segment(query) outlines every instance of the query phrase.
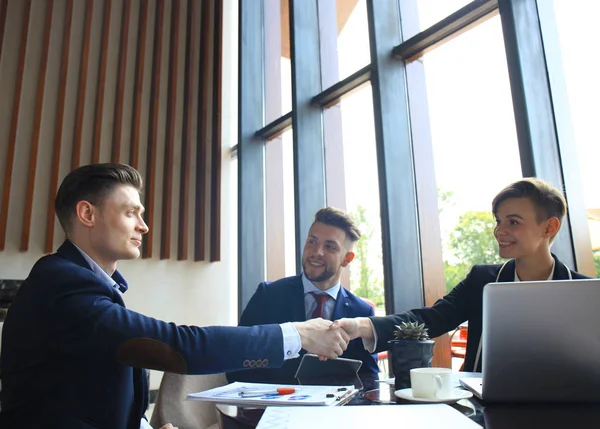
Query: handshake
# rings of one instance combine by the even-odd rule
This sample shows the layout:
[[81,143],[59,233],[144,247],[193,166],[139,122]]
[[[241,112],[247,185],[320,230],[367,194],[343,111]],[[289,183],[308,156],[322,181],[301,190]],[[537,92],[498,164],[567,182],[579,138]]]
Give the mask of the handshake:
[[294,324],[300,336],[302,347],[309,353],[316,354],[323,358],[329,358],[334,359],[342,355],[347,348],[350,341],[356,338],[361,337],[367,339],[373,339],[373,334],[369,318],[363,317],[358,318],[345,318],[337,320],[333,322],[319,318],[309,320],[305,322],[295,322]]

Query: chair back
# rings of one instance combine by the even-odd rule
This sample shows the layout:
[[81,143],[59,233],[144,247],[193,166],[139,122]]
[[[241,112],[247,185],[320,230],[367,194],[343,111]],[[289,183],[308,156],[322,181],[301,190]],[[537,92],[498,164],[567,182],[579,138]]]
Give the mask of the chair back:
[[205,429],[217,423],[217,413],[214,402],[189,401],[185,400],[187,394],[207,390],[227,384],[225,374],[193,375],[185,375],[170,373],[164,373],[160,386],[153,414],[150,420],[152,427],[159,428],[168,422],[181,429]]

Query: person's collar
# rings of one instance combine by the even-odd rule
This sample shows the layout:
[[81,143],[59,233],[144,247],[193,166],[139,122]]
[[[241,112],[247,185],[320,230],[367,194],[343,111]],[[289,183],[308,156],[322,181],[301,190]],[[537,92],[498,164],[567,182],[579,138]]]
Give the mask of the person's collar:
[[312,292],[321,293],[326,293],[330,295],[335,301],[339,292],[341,286],[340,282],[325,291],[323,291],[318,288],[308,279],[306,277],[304,273],[302,273],[302,281],[304,290],[304,294]]
[[[546,280],[551,280],[554,278],[554,274],[556,263],[555,259],[553,257],[552,259],[552,268],[548,277]],[[518,276],[517,271],[515,266],[514,275],[514,280],[515,282],[519,282],[521,281]]]
[[89,265],[91,269],[94,273],[102,278],[106,283],[112,287],[116,287],[122,294],[129,288],[125,280],[116,269],[112,276],[111,276],[98,265],[89,255],[73,242],[71,240],[71,244],[78,250]]

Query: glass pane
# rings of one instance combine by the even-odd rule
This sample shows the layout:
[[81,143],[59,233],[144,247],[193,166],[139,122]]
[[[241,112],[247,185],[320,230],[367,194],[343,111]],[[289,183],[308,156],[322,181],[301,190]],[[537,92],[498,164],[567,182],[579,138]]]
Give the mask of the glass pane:
[[414,0],[412,1],[400,1],[403,26],[403,39],[406,40],[412,37],[416,34],[430,27],[458,10],[472,1],[466,0],[416,0],[416,4]]
[[[366,0],[345,0],[336,2],[338,39],[337,37],[339,75],[338,80],[342,80],[370,63],[370,57],[368,24],[366,4]],[[328,87],[337,82],[337,81],[328,84],[324,80],[323,89]]]
[[[229,231],[229,253],[230,263],[229,284],[238,284],[238,160],[237,155],[231,158],[230,171],[229,170],[230,184],[229,209],[229,223],[228,227]],[[232,299],[230,303],[230,313],[233,319],[232,323],[237,323],[237,301]]]
[[407,66],[408,84],[417,83],[424,72],[428,109],[428,121],[412,122],[413,134],[419,134],[419,127],[430,127],[431,141],[433,151],[435,178],[438,190],[439,217],[442,240],[445,282],[448,291],[463,279],[473,265],[499,262],[497,244],[493,235],[494,221],[491,211],[491,202],[496,193],[510,183],[522,177],[500,19],[496,16],[425,55],[422,59]]
[[600,193],[597,186],[600,163],[600,131],[597,125],[600,109],[597,104],[600,99],[600,58],[593,53],[600,42],[600,29],[596,22],[600,12],[600,2],[592,2],[581,0],[554,0],[554,17],[556,24],[565,82],[576,149],[579,161],[579,170],[582,180],[585,205],[587,213],[596,272],[596,277],[600,277]]
[[265,24],[264,30],[265,50],[265,80],[266,84],[265,113],[265,125],[273,121],[291,110],[291,74],[288,1],[282,0],[265,0],[264,14]]
[[[491,210],[492,198],[508,184],[522,177],[500,18],[496,16],[428,53],[421,58],[407,65],[407,80],[410,88],[411,122],[414,145],[431,145],[434,172],[438,195],[438,205],[445,287],[447,292],[464,278],[473,265],[501,262],[493,232],[495,223]],[[421,165],[417,176],[425,180],[433,180],[427,172],[431,167]],[[452,368],[459,369],[463,360],[458,352],[452,355]],[[441,285],[425,285],[438,295]],[[421,225],[423,235],[427,226]]]
[[[328,204],[343,209],[352,214],[359,225],[362,235],[361,239],[355,245],[355,258],[348,267],[346,279],[342,278],[342,284],[349,285],[352,292],[361,297],[369,300],[376,306],[376,315],[385,315],[381,234],[381,227],[374,122],[373,114],[372,91],[370,85],[366,85],[325,112],[327,196]],[[344,182],[339,181],[339,177],[344,177]]]
[[293,131],[290,129],[280,136],[267,142],[266,147],[265,175],[266,179],[266,226],[267,280],[273,281],[285,277],[297,274],[296,267],[295,223],[294,182],[294,172],[292,147]]

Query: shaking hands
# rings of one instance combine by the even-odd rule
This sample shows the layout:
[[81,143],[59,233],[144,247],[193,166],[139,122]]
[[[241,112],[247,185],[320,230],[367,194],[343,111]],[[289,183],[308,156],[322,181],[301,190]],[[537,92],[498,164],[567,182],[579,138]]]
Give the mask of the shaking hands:
[[367,339],[373,339],[373,334],[371,323],[368,318],[364,317],[358,318],[345,318],[337,320],[333,322],[319,318],[317,319],[311,319],[305,322],[296,322],[294,324],[300,336],[302,347],[309,353],[317,354],[321,357],[334,359],[342,355],[347,348],[350,340],[361,337]]
[[309,353],[316,354],[323,357],[334,359],[342,355],[347,348],[350,338],[346,332],[340,327],[333,327],[331,321],[319,318],[315,319],[311,319],[305,322],[295,322],[294,324],[300,336],[302,347]]

